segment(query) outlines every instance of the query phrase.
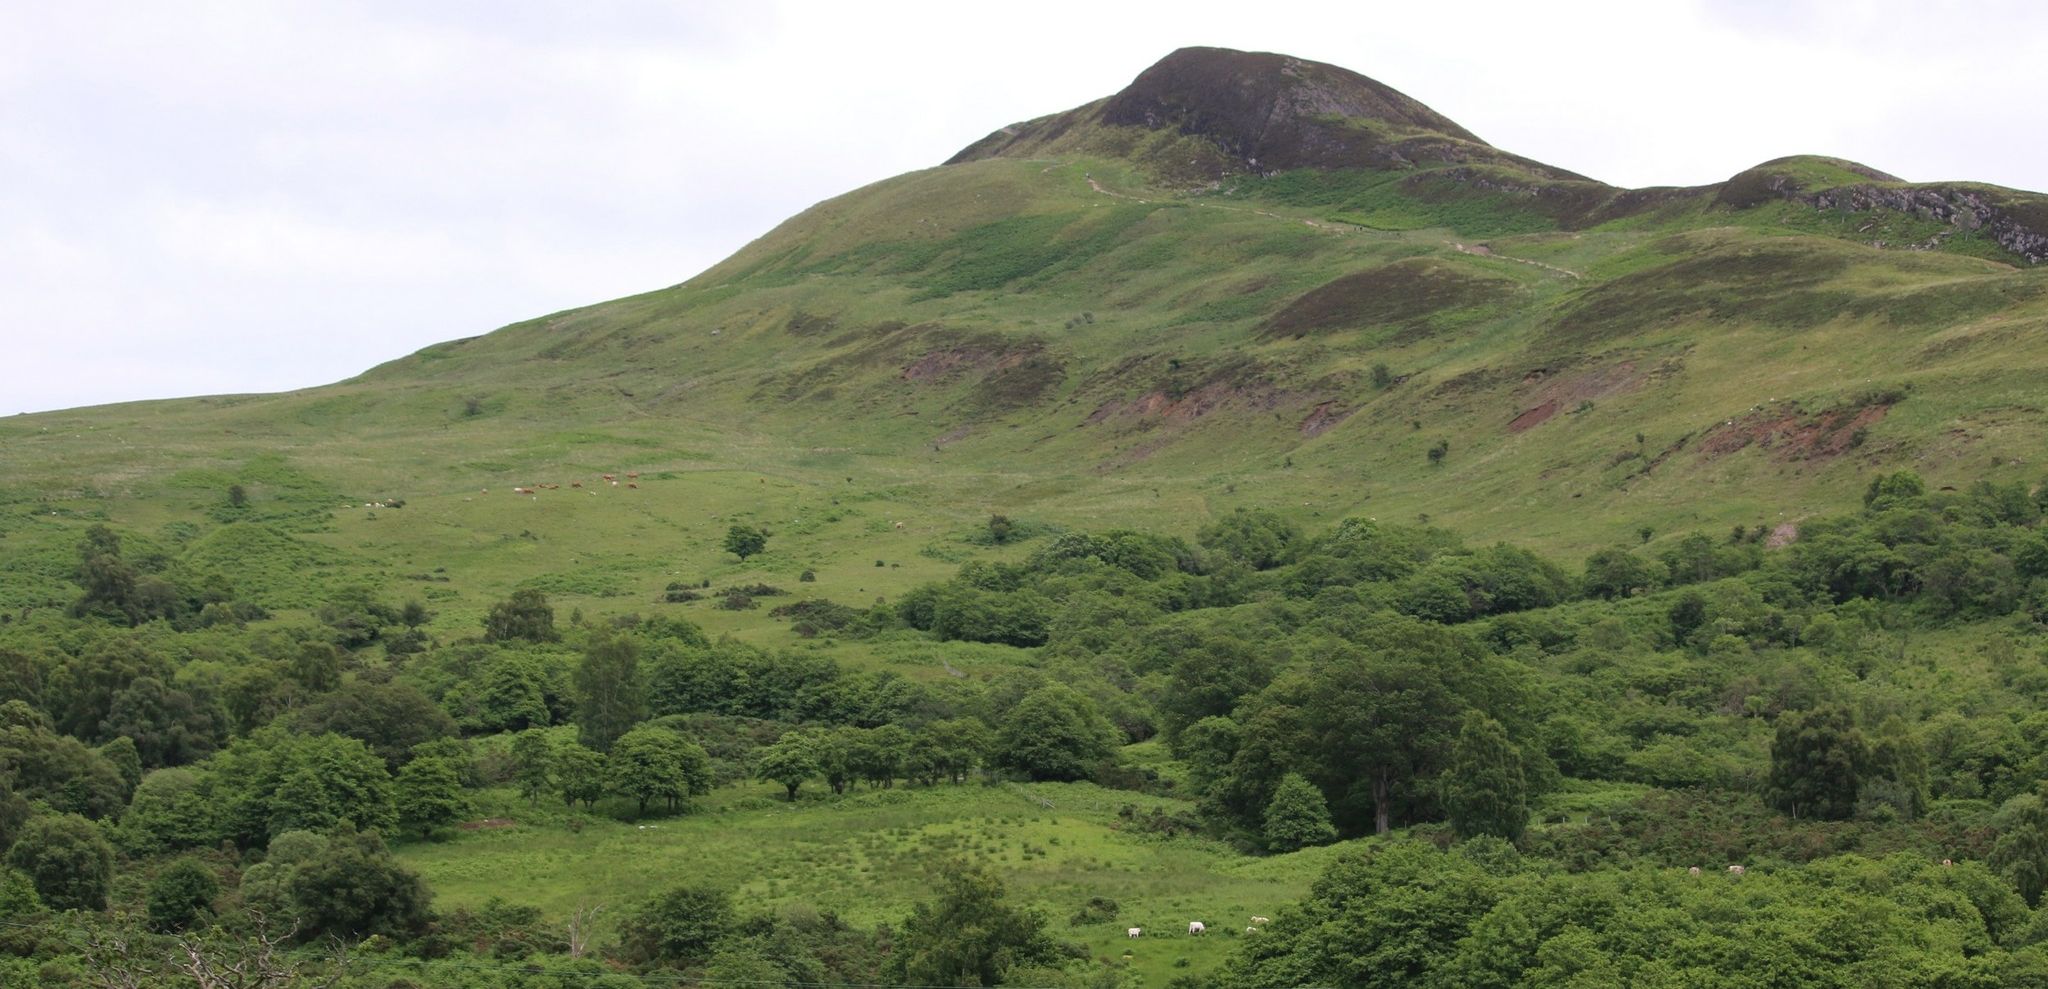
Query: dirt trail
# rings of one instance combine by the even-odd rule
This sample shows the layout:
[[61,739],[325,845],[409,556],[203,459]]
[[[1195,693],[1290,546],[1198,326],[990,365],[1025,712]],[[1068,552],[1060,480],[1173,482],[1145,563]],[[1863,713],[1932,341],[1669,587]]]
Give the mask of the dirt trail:
[[1574,279],[1583,278],[1580,273],[1542,262],[1500,254],[1483,245],[1467,245],[1460,243],[1451,243],[1452,248],[1460,252],[1476,256],[1496,258],[1530,265]]
[[[1309,227],[1341,233],[1371,229],[1352,224],[1324,222],[1306,218],[1291,217],[1269,211],[1195,201],[1188,204],[1196,207],[1251,214],[1289,222],[1299,222]],[[1542,262],[1497,253],[1486,247],[1445,241],[1444,245],[1462,253],[1526,264],[1572,279],[1582,279],[1580,273]],[[1141,203],[1149,203],[1149,200],[1109,190],[1091,176],[1086,176],[1086,181],[1092,190],[1101,195]]]

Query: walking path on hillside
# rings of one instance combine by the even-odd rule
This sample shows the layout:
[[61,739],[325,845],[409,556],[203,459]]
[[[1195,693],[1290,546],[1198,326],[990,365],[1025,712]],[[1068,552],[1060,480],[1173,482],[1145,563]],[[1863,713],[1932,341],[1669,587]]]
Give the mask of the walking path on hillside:
[[[1312,228],[1331,230],[1341,233],[1351,230],[1364,230],[1368,228],[1353,224],[1323,222],[1312,219],[1286,216],[1269,211],[1204,202],[1194,201],[1189,204],[1198,207],[1245,213],[1291,222],[1296,220]],[[1582,279],[1581,273],[1546,263],[1497,253],[1484,246],[1445,241],[1444,244],[1461,253],[1531,265],[1573,279]],[[1106,196],[1145,204],[1151,200],[1109,190],[1091,176],[1084,176],[1093,192]]]

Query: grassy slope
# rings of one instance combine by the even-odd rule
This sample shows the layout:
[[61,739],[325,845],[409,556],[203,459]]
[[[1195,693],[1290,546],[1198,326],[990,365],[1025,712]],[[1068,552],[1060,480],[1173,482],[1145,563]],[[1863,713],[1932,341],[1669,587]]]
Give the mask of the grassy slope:
[[[435,607],[440,638],[472,634],[488,604],[521,585],[544,587],[562,613],[677,612],[718,633],[934,678],[1034,661],[1003,647],[904,641],[802,642],[762,613],[656,603],[668,582],[765,582],[859,606],[891,598],[968,560],[1029,552],[978,547],[963,538],[991,512],[1082,529],[1126,525],[1185,534],[1238,504],[1276,507],[1314,528],[1349,514],[1432,518],[1479,542],[1502,537],[1570,559],[1649,527],[1658,539],[1845,508],[1872,470],[1910,464],[1931,481],[2033,479],[2048,424],[2036,402],[2048,353],[2044,274],[1968,254],[1873,249],[1846,222],[1776,203],[1736,212],[1689,192],[1655,210],[1573,231],[1487,197],[1445,200],[1282,177],[1193,196],[1165,192],[1114,160],[986,161],[910,174],[820,205],[688,284],[436,346],[333,386],[292,393],[122,405],[0,420],[0,610],[55,606],[77,593],[66,578],[81,529],[105,519],[189,565],[216,569],[291,620],[326,589],[354,581]],[[812,901],[868,922],[900,916],[924,850],[979,847],[1000,856],[1022,892],[1062,922],[1083,892],[1110,890],[1126,910],[1115,924],[1066,933],[1162,982],[1182,957],[1197,971],[1222,956],[1227,940],[1122,942],[1128,923],[1166,932],[1202,918],[1228,931],[1298,895],[1327,853],[1247,861],[1201,841],[1147,839],[1112,829],[1125,795],[1067,788],[1048,812],[1003,789],[861,795],[827,811],[843,818],[834,843],[799,836],[762,787],[718,793],[715,811],[643,830],[601,821],[575,836],[553,810],[489,807],[524,824],[405,851],[450,905],[503,893],[560,912],[595,889],[627,896],[696,870],[745,882],[749,901]],[[1878,388],[1908,395],[1844,454],[1787,459],[1785,443],[1708,456],[1701,437],[1747,416],[1812,416]],[[1420,283],[1379,280],[1342,318],[1295,336],[1261,329],[1312,289],[1393,265],[1479,290],[1435,311]],[[772,528],[769,552],[741,564],[717,549],[735,520]],[[1350,416],[1312,437],[1301,426],[1322,404]],[[1548,402],[1555,414],[1524,432],[1507,424]],[[599,473],[641,472],[637,490],[600,484]],[[250,489],[248,510],[223,507],[231,483]],[[1405,378],[1382,390],[1370,382],[1376,363]],[[1424,452],[1441,439],[1451,454],[1434,468]],[[562,485],[524,498],[513,485]],[[404,509],[360,507],[393,496]]]
[[[1485,239],[1491,257],[1458,252],[1468,235],[1446,227],[1383,231],[1331,224],[1346,200],[1299,206],[1300,189],[1249,187],[1202,197],[1162,196],[1116,162],[992,160],[910,174],[814,208],[688,285],[518,324],[490,336],[436,346],[338,385],[282,395],[144,403],[13,418],[0,425],[8,552],[61,554],[85,519],[103,517],[150,532],[183,521],[206,531],[223,485],[239,479],[301,539],[336,551],[335,568],[383,583],[433,569],[452,629],[510,588],[539,577],[571,606],[642,607],[671,579],[780,579],[816,567],[822,592],[859,604],[940,573],[971,550],[955,537],[991,510],[1086,528],[1130,523],[1186,531],[1238,504],[1275,505],[1312,523],[1354,513],[1438,519],[1479,539],[1508,536],[1570,558],[1649,526],[1658,533],[1796,518],[1844,505],[1871,469],[1909,462],[1933,480],[2014,473],[2045,436],[2031,386],[2047,362],[2048,276],[1969,256],[1877,249],[1785,224],[1777,206],[1734,212],[1695,200],[1655,219]],[[1678,443],[1775,401],[1817,412],[1885,387],[1912,391],[1846,455],[1786,460],[1784,447],[1710,456]],[[1407,258],[1436,276],[1490,285],[1486,299],[1431,312],[1426,299],[1384,299],[1363,318],[1275,339],[1258,328],[1311,288]],[[742,568],[715,551],[732,520],[760,521],[780,533],[769,556]],[[640,490],[567,486],[623,469],[644,472]],[[1351,415],[1315,437],[1300,428],[1320,403]],[[7,604],[39,604],[63,588],[9,586]],[[1559,412],[1525,433],[1507,423],[1547,401]],[[390,495],[408,499],[400,512],[339,508]],[[1379,363],[1408,378],[1382,392],[1368,378]],[[513,484],[563,483],[533,500],[508,496]],[[1452,451],[1440,468],[1423,455],[1439,439]]]

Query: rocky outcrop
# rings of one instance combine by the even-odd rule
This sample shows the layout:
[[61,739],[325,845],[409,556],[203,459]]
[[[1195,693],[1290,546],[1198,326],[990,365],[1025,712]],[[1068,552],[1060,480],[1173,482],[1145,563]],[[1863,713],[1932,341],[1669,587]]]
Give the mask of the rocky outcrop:
[[[1905,186],[1856,185],[1799,195],[1795,198],[1819,210],[1845,210],[1857,212],[1888,210],[1907,213],[1946,224],[1954,231],[1980,231],[2001,248],[2033,265],[2048,260],[2048,225],[2030,216],[2023,218],[1995,201],[1988,191],[1966,187],[1933,185]],[[1933,242],[1912,246],[1935,247],[1944,237],[1938,234]],[[2037,208],[2029,212],[2048,213],[2048,209]]]

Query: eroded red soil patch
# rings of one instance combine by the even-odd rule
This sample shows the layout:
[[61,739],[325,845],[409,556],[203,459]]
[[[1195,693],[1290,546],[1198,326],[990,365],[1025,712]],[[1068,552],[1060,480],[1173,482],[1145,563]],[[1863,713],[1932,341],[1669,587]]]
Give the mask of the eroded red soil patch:
[[1522,410],[1506,425],[1509,433],[1520,433],[1548,421],[1559,412],[1575,408],[1584,403],[1633,391],[1641,387],[1649,375],[1639,372],[1637,361],[1625,360],[1606,366],[1553,374],[1549,369],[1532,370],[1523,376],[1524,387],[1533,386],[1524,399]]
[[1779,461],[1833,459],[1862,443],[1865,429],[1885,418],[1892,403],[1885,401],[1826,410],[1809,416],[1795,403],[1786,403],[1758,410],[1711,428],[1703,435],[1698,448],[1705,457],[1727,456],[1753,445],[1769,451]]

